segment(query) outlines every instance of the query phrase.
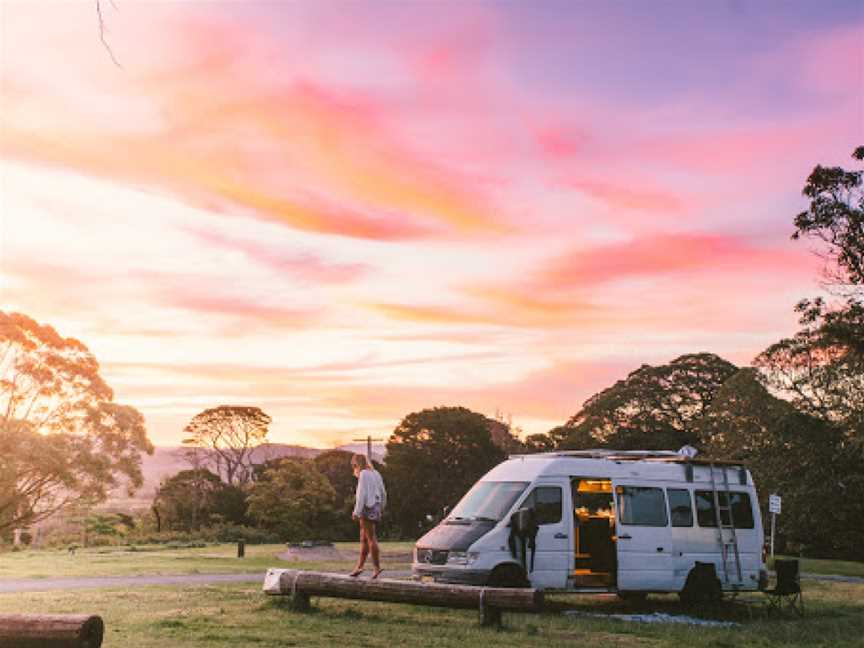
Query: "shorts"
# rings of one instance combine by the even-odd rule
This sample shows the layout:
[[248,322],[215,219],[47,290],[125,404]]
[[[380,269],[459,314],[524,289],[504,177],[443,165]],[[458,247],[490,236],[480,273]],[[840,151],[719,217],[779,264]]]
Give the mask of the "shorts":
[[359,517],[375,522],[379,522],[381,519],[383,511],[380,503],[377,503],[370,507],[364,506],[361,512]]

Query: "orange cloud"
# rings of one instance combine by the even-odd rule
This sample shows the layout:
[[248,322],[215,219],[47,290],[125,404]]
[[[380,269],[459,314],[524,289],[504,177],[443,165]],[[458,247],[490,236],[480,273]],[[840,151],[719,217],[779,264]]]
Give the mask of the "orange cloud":
[[265,78],[238,74],[236,55],[253,69],[272,64],[260,60],[246,41],[261,34],[246,33],[240,25],[216,26],[199,22],[182,26],[185,48],[160,71],[136,75],[130,69],[125,85],[99,89],[106,94],[134,91],[161,119],[143,131],[118,113],[112,125],[83,107],[69,112],[51,85],[19,84],[12,79],[4,88],[4,103],[10,106],[0,137],[0,152],[9,157],[72,168],[133,184],[168,190],[203,205],[242,210],[307,231],[381,240],[406,239],[441,235],[451,230],[467,234],[502,230],[487,199],[470,179],[415,152],[395,135],[385,120],[386,103],[376,103],[356,91],[340,90],[302,78],[290,67],[285,78],[275,70]]
[[[397,419],[413,411],[438,405],[462,405],[489,414],[502,409],[515,415],[517,419],[521,416],[532,416],[559,421],[563,424],[591,394],[610,385],[636,367],[635,363],[619,362],[560,362],[530,373],[517,379],[475,387],[442,387],[424,386],[408,387],[396,384],[375,387],[357,386],[334,391],[323,397],[334,407],[343,408],[359,417],[389,417]],[[393,403],[398,403],[399,407],[394,409]]]

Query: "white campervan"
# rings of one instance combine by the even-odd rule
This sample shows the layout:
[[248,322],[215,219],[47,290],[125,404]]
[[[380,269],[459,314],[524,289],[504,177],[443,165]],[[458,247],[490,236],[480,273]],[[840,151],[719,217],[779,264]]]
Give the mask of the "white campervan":
[[742,464],[698,459],[673,452],[631,451],[573,451],[515,456],[493,468],[472,487],[445,520],[417,541],[412,566],[415,577],[442,582],[497,586],[530,585],[541,589],[580,592],[611,592],[637,597],[649,592],[677,592],[694,599],[708,592],[755,590],[764,587],[767,577],[763,555],[763,532],[756,493],[750,472]]

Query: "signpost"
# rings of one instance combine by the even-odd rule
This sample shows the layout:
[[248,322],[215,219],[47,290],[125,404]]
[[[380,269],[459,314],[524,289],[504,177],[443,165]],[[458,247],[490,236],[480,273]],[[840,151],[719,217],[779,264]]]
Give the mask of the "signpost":
[[782,498],[776,494],[771,494],[769,497],[769,511],[771,515],[771,548],[770,552],[772,559],[774,556],[775,532],[775,526],[776,516],[781,513],[782,503]]

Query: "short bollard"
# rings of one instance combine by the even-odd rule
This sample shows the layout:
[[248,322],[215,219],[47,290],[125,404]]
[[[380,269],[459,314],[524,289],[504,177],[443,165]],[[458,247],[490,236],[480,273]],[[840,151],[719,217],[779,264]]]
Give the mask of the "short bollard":
[[502,614],[501,609],[488,605],[485,599],[486,588],[483,588],[480,593],[479,602],[479,616],[480,626],[487,627],[502,628]]
[[237,557],[240,558],[244,558],[245,556],[245,541],[241,540],[237,542]]

